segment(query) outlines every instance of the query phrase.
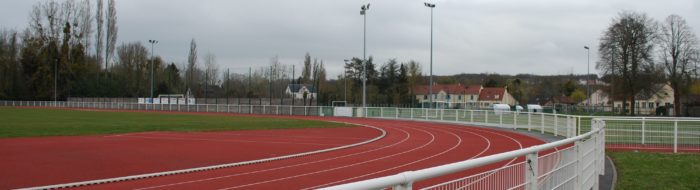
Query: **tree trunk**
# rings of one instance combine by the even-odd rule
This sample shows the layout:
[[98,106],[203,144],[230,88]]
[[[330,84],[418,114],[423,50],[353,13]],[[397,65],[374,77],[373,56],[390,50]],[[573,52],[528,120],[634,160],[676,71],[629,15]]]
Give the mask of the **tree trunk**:
[[630,97],[630,114],[631,116],[635,116],[636,115],[635,112],[636,108],[635,110],[635,97],[634,95]]
[[674,116],[679,117],[681,116],[680,109],[681,111],[680,98],[680,92],[679,94],[677,88],[673,88],[674,93],[673,97],[674,97],[673,105],[674,109]]

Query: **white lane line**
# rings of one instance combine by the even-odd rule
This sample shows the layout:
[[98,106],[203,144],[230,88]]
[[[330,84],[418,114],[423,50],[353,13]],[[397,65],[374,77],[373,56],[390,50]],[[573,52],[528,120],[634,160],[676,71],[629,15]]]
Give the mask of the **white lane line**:
[[[36,187],[22,188],[20,189],[55,189],[75,187],[116,182],[123,181],[156,177],[204,171],[225,168],[254,164],[287,159],[311,155],[359,146],[373,142],[383,138],[387,135],[386,131],[380,128],[368,125],[359,125],[378,130],[382,132],[380,136],[362,142],[336,147],[320,150],[275,157],[241,162],[232,163],[209,166],[185,169],[161,172],[136,175],[103,179],[76,182]],[[350,125],[354,123],[346,123]]]
[[[325,137],[305,136],[299,136],[279,135],[264,135],[248,134],[244,134],[236,133],[230,132],[232,133],[210,133],[219,136],[235,136],[256,137],[272,137],[293,138],[298,138],[319,139],[339,139],[360,140],[365,139],[367,138],[355,137]],[[198,135],[209,135],[209,133],[201,133],[199,134],[195,134]]]
[[155,137],[143,136],[132,135],[128,136],[119,136],[122,138],[138,138],[143,139],[166,140],[175,140],[182,141],[180,140],[189,141],[197,141],[218,142],[222,142],[233,143],[237,142],[244,143],[254,143],[259,144],[257,143],[270,144],[287,144],[308,145],[329,146],[346,145],[344,144],[339,144],[341,143],[335,144],[313,143],[290,142],[285,142],[267,141],[263,141],[241,140],[218,140],[210,139],[194,138],[172,137]]
[[221,176],[201,179],[197,180],[185,181],[176,183],[166,184],[156,186],[152,186],[134,189],[137,190],[142,190],[160,188],[194,183],[203,182],[228,178],[246,175],[279,170],[294,167],[324,162],[338,159],[348,157],[369,153],[396,146],[408,140],[412,136],[406,131],[401,129],[395,128],[404,133],[405,137],[399,141],[395,143],[385,146],[380,146],[380,148],[373,149],[355,153],[334,157],[324,159],[310,162],[306,162],[292,165],[285,166],[273,168],[261,170],[252,171],[248,172]]
[[425,130],[415,129],[431,135],[431,140],[425,144],[418,147],[413,148],[409,150],[394,154],[373,159],[347,165],[323,170],[307,173],[271,180],[261,181],[259,182],[242,185],[232,187],[222,188],[218,190],[234,189],[257,185],[268,183],[285,180],[295,178],[326,172],[346,168],[363,164],[396,156],[408,153],[425,147],[431,144],[435,141],[435,135]]
[[[448,133],[457,138],[458,142],[454,145],[448,149],[436,154],[416,160],[412,162],[406,163],[396,166],[382,170],[377,171],[349,178],[345,178],[345,179],[324,184],[311,187],[304,188],[304,190],[311,189],[320,188],[318,187],[326,186],[356,179],[384,172],[413,164],[442,155],[446,153],[451,151],[459,146],[462,142],[462,138],[454,133],[444,130],[440,129],[436,129],[437,130]],[[484,153],[485,151],[489,149],[491,144],[489,139],[475,133],[471,133],[478,136],[479,136],[487,142],[487,146],[478,154],[474,156],[474,157]],[[421,127],[424,128],[435,129],[429,127]]]
[[[517,143],[520,149],[524,148],[523,147],[522,143],[518,140],[507,135],[500,133],[494,132],[490,130],[484,129],[474,128],[470,128],[472,129],[480,131],[494,134],[508,138],[513,141]],[[463,186],[457,189],[457,190],[461,190],[469,186],[470,185],[483,180],[487,178],[487,177],[495,174],[497,172],[493,172],[489,174],[479,179],[478,179],[471,183]],[[499,168],[505,167],[511,164],[517,160],[517,158],[513,158],[508,162]],[[443,183],[441,184],[450,183],[456,181],[462,180],[465,178],[461,178],[459,179]],[[428,189],[439,185],[437,185],[433,186],[424,188],[422,189]]]

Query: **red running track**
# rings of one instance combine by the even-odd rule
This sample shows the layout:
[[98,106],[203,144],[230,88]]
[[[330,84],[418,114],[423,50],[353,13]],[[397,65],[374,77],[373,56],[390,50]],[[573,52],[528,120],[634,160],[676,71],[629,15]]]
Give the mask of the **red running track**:
[[[498,153],[543,143],[542,141],[532,137],[508,131],[455,125],[410,121],[346,118],[296,117],[302,118],[346,122],[373,126],[387,131],[387,136],[379,140],[362,146],[295,158],[201,172],[190,173],[90,186],[83,188],[98,189],[306,189],[322,187],[389,175],[408,170],[415,170]],[[108,174],[110,170],[130,167],[165,171],[156,169],[162,167],[159,163],[172,159],[166,157],[152,160],[156,164],[132,164],[127,162],[105,165]],[[435,179],[418,182],[413,186],[422,187],[506,164],[509,162],[505,161],[481,168]],[[341,137],[350,137],[345,144],[366,140],[376,136],[379,132],[369,128],[345,128],[364,131],[363,135],[354,135],[341,131],[336,134]],[[212,153],[202,153],[194,155],[177,154],[178,156],[193,157],[215,157],[220,154],[232,154],[223,148]],[[339,145],[338,139],[328,138],[320,138],[328,141],[314,141],[314,143]],[[165,145],[151,151],[158,152],[169,152],[174,147]],[[98,172],[78,169],[73,169],[71,173],[87,173]],[[251,146],[246,149],[257,150],[259,145]],[[261,152],[274,151],[285,151],[272,148]],[[283,145],[278,149],[285,149]],[[126,160],[140,160],[134,158]],[[339,130],[344,128],[326,130]],[[292,152],[301,150],[288,150]],[[133,140],[144,140],[137,138]]]

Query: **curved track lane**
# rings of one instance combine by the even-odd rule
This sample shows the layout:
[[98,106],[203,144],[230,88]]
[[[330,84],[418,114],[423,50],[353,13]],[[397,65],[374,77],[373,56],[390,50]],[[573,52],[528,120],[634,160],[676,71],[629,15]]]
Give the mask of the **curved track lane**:
[[[426,122],[371,119],[307,117],[302,118],[352,123],[377,127],[387,131],[387,137],[371,143],[356,147],[296,158],[208,171],[97,185],[84,187],[99,189],[311,189],[394,174],[408,170],[415,170],[498,153],[544,143],[540,140],[529,136],[503,130]],[[510,163],[515,160],[509,160],[476,169],[416,183],[414,187],[423,187],[453,179]]]

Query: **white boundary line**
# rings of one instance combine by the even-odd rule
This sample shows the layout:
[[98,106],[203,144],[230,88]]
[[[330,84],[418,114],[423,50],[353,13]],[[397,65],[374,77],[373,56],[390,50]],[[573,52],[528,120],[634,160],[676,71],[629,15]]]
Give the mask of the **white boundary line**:
[[[34,187],[22,188],[19,190],[51,189],[55,189],[77,187],[91,185],[110,183],[124,181],[172,175],[197,172],[240,166],[267,162],[286,159],[294,158],[343,149],[354,147],[370,143],[378,140],[384,138],[387,134],[385,130],[369,125],[359,125],[366,127],[375,129],[381,131],[381,135],[366,141],[348,145],[326,149],[307,152],[283,156],[262,159],[247,161],[232,163],[209,166],[186,169],[177,170],[153,173],[127,176],[103,179],[78,182],[69,183]],[[335,122],[340,123],[358,125],[360,124],[356,124],[345,122]],[[327,122],[333,122],[332,120]]]

